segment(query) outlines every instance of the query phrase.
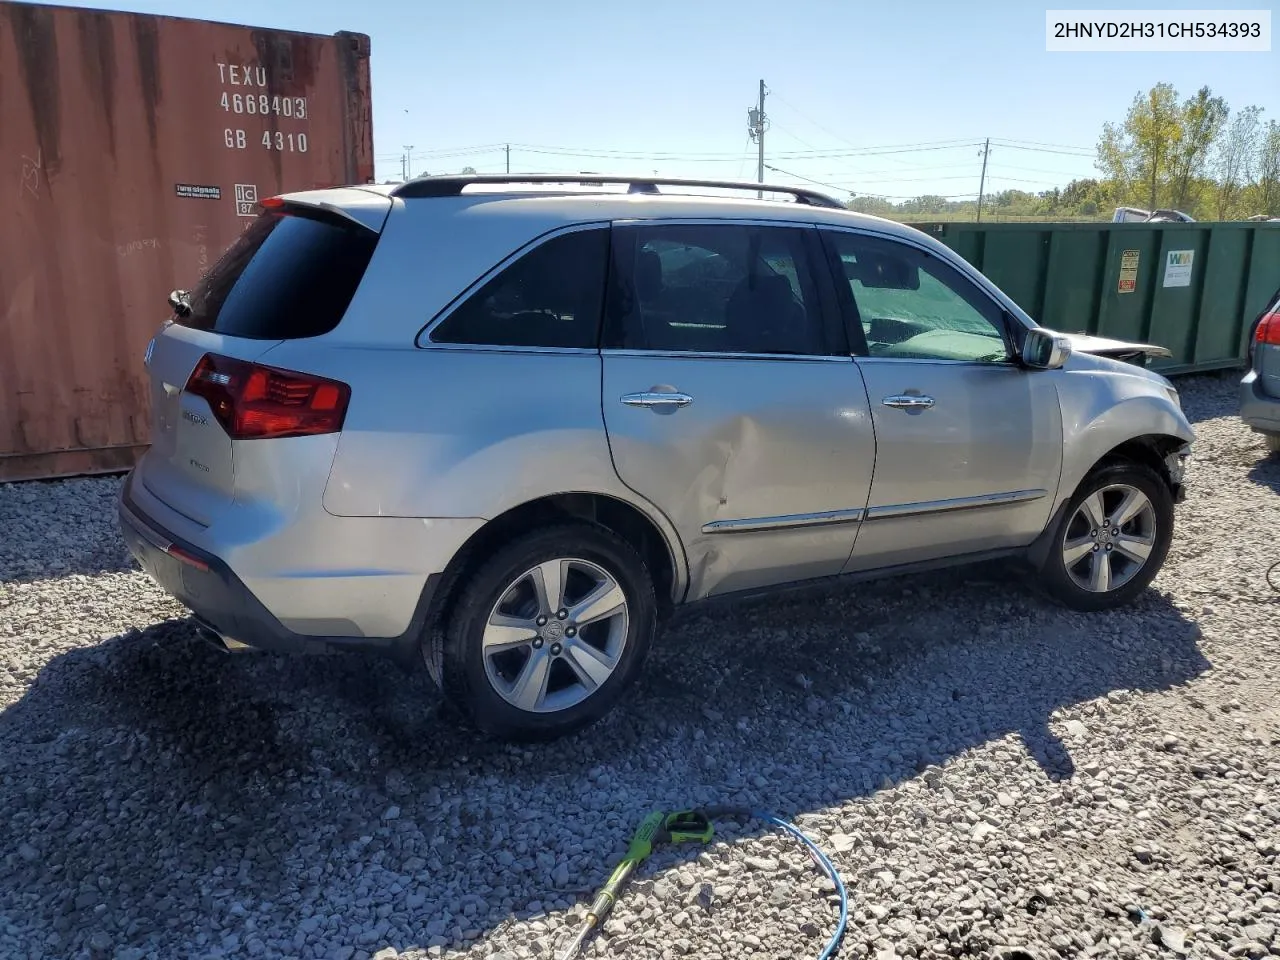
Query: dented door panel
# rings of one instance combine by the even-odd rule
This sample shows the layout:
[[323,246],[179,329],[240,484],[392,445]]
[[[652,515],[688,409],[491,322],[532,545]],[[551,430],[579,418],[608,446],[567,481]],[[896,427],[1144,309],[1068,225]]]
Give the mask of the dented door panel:
[[[848,559],[868,497],[875,458],[875,444],[865,388],[859,370],[849,358],[713,357],[621,351],[604,351],[603,404],[613,462],[623,482],[663,511],[675,526],[686,549],[690,571],[689,599],[838,573]],[[661,395],[683,394],[689,402],[642,406],[633,395],[646,392]]]

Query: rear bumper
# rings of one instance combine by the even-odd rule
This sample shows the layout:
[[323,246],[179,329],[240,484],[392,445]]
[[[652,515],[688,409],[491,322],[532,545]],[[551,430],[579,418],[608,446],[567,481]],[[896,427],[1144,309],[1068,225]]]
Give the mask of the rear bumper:
[[1280,435],[1280,397],[1273,397],[1264,392],[1262,376],[1255,370],[1250,370],[1241,381],[1239,392],[1241,407],[1241,418],[1245,424],[1258,431]]
[[388,655],[406,662],[413,661],[441,574],[428,575],[406,631],[395,637],[327,636],[297,633],[284,625],[221,559],[172,533],[142,511],[133,496],[135,474],[131,473],[124,483],[118,505],[120,529],[130,551],[143,569],[166,591],[190,609],[199,625],[222,641],[224,649],[250,647],[285,654],[329,653],[358,650]]

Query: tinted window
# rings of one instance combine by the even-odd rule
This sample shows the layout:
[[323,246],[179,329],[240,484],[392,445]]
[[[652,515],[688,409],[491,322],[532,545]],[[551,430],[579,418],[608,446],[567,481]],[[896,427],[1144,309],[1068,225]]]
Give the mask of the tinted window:
[[565,233],[541,243],[496,275],[455,310],[431,334],[434,342],[507,346],[582,348],[596,348],[602,304],[609,235],[604,228]]
[[317,336],[332,330],[340,322],[365,272],[379,237],[372,231],[340,219],[319,215],[270,212],[257,217],[205,276],[190,296],[191,315],[175,318],[179,323],[228,335],[256,339],[285,339]]
[[963,275],[939,259],[906,244],[856,234],[831,232],[826,235],[836,251],[860,319],[870,356],[997,362],[1008,358],[1003,332],[1001,312],[996,304]]
[[611,300],[611,343],[624,348],[663,351],[799,354],[825,354],[821,313],[805,253],[802,230],[741,224],[707,225],[658,225],[619,228],[615,247],[613,296]]

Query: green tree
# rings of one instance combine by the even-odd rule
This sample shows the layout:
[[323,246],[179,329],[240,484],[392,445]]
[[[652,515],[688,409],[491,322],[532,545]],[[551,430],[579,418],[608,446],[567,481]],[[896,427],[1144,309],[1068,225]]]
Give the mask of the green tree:
[[895,212],[895,206],[885,198],[876,196],[851,194],[847,205],[850,210],[861,213],[885,217],[892,216]]
[[477,170],[471,166],[467,166],[462,169],[461,174],[464,175],[477,175]]
[[1205,86],[1183,103],[1177,117],[1179,132],[1170,162],[1171,181],[1170,201],[1172,208],[1194,212],[1203,189],[1203,181],[1213,147],[1224,127],[1229,111],[1224,98],[1212,96],[1211,89]]
[[1257,155],[1257,176],[1253,186],[1252,204],[1254,212],[1275,216],[1280,215],[1280,122],[1273,120],[1267,124],[1265,134],[1260,138],[1261,145]]
[[1062,191],[1061,204],[1063,213],[1081,216],[1096,216],[1103,209],[1114,205],[1114,191],[1111,183],[1091,178],[1072,180]]
[[1157,208],[1183,135],[1182,112],[1174,86],[1162,82],[1146,93],[1136,95],[1122,124],[1105,123],[1097,148],[1097,168],[1107,177],[1121,185],[1123,195],[1143,196],[1148,208]]
[[1245,190],[1254,178],[1261,155],[1263,129],[1260,118],[1262,107],[1250,106],[1239,111],[1226,127],[1217,145],[1213,166],[1217,181],[1217,194],[1216,215],[1220,221],[1246,213],[1242,209]]

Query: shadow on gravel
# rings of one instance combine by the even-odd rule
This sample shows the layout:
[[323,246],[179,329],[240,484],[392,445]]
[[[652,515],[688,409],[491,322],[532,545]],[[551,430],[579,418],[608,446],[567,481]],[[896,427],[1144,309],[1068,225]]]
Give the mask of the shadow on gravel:
[[[31,928],[82,941],[108,917],[128,918],[109,934],[116,947],[174,943],[237,901],[275,903],[274,911],[302,922],[296,905],[328,898],[333,884],[357,884],[342,863],[409,874],[421,909],[397,907],[378,945],[425,946],[428,932],[453,943],[464,924],[481,933],[556,898],[579,897],[605,876],[639,812],[711,802],[748,803],[795,815],[849,802],[937,767],[986,742],[1017,735],[1049,779],[1073,776],[1072,750],[1058,736],[1054,711],[1090,700],[1183,685],[1210,666],[1197,647],[1198,630],[1155,590],[1127,611],[1084,617],[1047,604],[1004,565],[919,579],[811,590],[697,614],[667,631],[633,696],[597,727],[559,743],[527,749],[487,742],[460,726],[425,676],[356,657],[301,659],[222,654],[199,642],[187,621],[169,621],[51,659],[22,700],[0,714],[0,913],[28,917]],[[482,908],[432,927],[433,904],[445,902],[475,870],[503,891]],[[554,893],[549,862],[574,818],[590,821],[575,834],[602,838],[578,850],[574,875],[582,888]],[[506,847],[516,858],[493,860]]]
[[1270,453],[1263,447],[1254,465],[1248,470],[1247,476],[1249,480],[1258,485],[1269,489],[1275,493],[1280,494],[1280,453]]

